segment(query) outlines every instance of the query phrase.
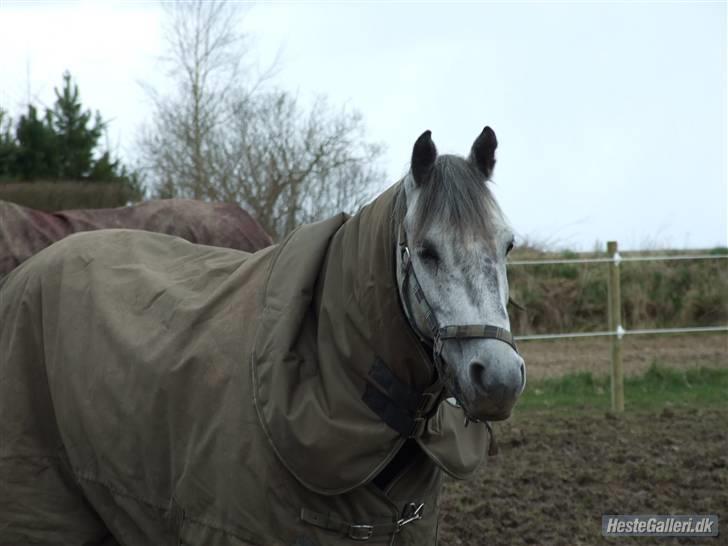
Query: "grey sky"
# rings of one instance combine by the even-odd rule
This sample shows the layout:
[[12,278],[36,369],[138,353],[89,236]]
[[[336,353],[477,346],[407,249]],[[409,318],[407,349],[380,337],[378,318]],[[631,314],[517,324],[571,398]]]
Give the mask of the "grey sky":
[[[590,250],[598,240],[617,239],[623,248],[676,246],[705,247],[728,244],[726,37],[726,3],[693,1],[664,3],[629,2],[393,3],[279,3],[254,6],[241,27],[255,37],[254,56],[266,63],[280,48],[283,62],[275,83],[307,96],[325,92],[334,104],[347,104],[363,112],[371,138],[388,146],[385,165],[390,183],[405,173],[413,141],[427,128],[441,151],[464,153],[485,124],[492,125],[500,140],[494,192],[521,237],[565,247]],[[160,83],[157,57],[162,53],[161,10],[152,2],[0,2],[0,104],[17,114],[25,103],[29,87],[32,100],[49,105],[65,68],[79,81],[83,102],[111,120],[111,140],[130,158],[135,131],[150,111],[138,80]]]

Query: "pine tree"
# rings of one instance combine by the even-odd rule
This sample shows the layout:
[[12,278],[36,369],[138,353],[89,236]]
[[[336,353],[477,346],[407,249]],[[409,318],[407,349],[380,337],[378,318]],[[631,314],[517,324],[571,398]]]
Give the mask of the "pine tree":
[[16,129],[17,151],[12,172],[20,180],[31,181],[40,179],[51,180],[59,178],[61,174],[60,169],[61,159],[58,140],[53,127],[52,112],[46,110],[45,118],[40,118],[36,109],[33,105],[29,105],[27,114],[20,117]]
[[98,153],[99,142],[106,128],[106,124],[98,111],[94,113],[82,106],[78,85],[74,83],[69,72],[64,72],[62,89],[54,88],[56,99],[52,109],[46,109],[42,118],[34,105],[28,105],[28,112],[18,120],[14,136],[10,128],[12,124],[4,111],[0,108],[0,180],[32,181],[36,180],[53,181],[122,182],[131,201],[141,199],[145,191],[138,172],[127,170],[118,159],[114,159],[108,150]]
[[[70,73],[65,72],[63,76],[64,81],[62,90],[55,89],[56,99],[52,113],[52,122],[58,141],[58,148],[61,160],[59,177],[63,179],[76,180],[90,180],[92,173],[98,177],[101,173],[94,171],[94,159],[93,154],[103,133],[105,126],[98,111],[93,118],[93,125],[89,126],[92,119],[92,112],[88,110],[84,111],[80,100],[78,86],[72,83]],[[113,178],[114,174],[113,169],[105,172],[108,177]]]
[[17,159],[18,149],[18,145],[12,130],[12,121],[6,111],[0,108],[0,181],[11,179],[15,171],[15,167]]

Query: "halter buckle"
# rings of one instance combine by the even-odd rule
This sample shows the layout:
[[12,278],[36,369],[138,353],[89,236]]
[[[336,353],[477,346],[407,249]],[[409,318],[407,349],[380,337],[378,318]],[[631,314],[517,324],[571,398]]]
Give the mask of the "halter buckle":
[[411,265],[411,254],[409,248],[405,243],[401,247],[401,266],[403,274],[407,274]]

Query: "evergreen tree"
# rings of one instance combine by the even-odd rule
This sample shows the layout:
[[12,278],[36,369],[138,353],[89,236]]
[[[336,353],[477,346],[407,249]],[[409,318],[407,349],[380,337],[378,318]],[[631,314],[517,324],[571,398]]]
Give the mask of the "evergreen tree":
[[70,73],[64,72],[62,89],[54,88],[56,99],[52,109],[45,109],[45,114],[42,118],[35,106],[29,104],[27,113],[18,120],[14,136],[11,130],[12,123],[5,112],[0,108],[0,180],[31,181],[37,180],[58,181],[119,182],[125,185],[130,200],[142,199],[145,191],[138,172],[127,170],[118,159],[114,159],[108,150],[98,154],[99,142],[106,128],[106,124],[99,113],[83,108],[78,87],[72,80]]
[[[101,172],[95,170],[94,152],[103,133],[105,126],[98,111],[94,116],[90,110],[84,111],[80,100],[78,86],[72,83],[70,74],[66,71],[63,76],[64,81],[62,90],[55,89],[56,98],[51,117],[53,128],[57,137],[57,146],[61,160],[59,178],[73,180],[103,180],[103,174],[109,180],[115,178],[116,173],[113,168],[109,169],[110,164],[107,156],[105,160],[107,168]],[[91,178],[93,173],[97,178]],[[90,124],[93,116],[93,125]]]
[[12,131],[12,121],[6,111],[0,108],[0,181],[11,179],[14,174],[18,151],[18,145]]
[[61,159],[57,136],[54,131],[52,119],[52,112],[47,110],[44,118],[40,118],[36,109],[33,105],[29,105],[27,114],[21,116],[16,129],[16,138],[18,147],[12,172],[20,180],[31,181],[39,179],[57,179],[60,175],[60,167]]

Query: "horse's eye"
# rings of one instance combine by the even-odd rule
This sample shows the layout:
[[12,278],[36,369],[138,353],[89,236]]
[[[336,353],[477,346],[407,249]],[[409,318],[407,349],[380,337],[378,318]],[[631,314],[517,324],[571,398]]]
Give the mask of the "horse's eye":
[[417,249],[417,253],[420,258],[424,261],[436,264],[440,261],[439,255],[435,249],[429,245],[425,245]]
[[514,247],[514,243],[515,242],[511,241],[508,246],[506,251],[506,255],[507,255],[511,252]]

